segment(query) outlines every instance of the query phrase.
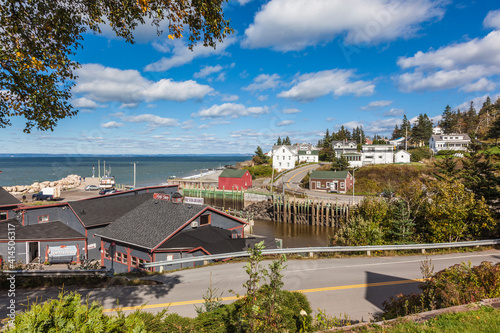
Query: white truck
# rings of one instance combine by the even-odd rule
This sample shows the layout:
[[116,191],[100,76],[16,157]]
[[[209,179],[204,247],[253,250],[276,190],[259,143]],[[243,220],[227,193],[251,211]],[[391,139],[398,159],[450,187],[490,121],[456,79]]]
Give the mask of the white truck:
[[36,193],[32,195],[32,200],[54,200],[60,197],[60,188],[56,187],[48,187],[42,189],[41,192]]

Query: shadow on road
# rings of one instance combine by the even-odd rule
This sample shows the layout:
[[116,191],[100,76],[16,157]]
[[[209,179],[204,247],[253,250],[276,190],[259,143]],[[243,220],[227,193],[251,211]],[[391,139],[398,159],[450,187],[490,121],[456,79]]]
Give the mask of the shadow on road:
[[[168,275],[161,279],[163,284],[153,285],[127,286],[111,286],[106,288],[82,289],[75,286],[42,288],[36,289],[20,289],[16,290],[15,300],[17,312],[24,311],[29,304],[44,302],[53,299],[57,299],[61,291],[68,292],[75,291],[82,295],[82,301],[85,302],[88,296],[89,304],[93,301],[98,301],[106,309],[110,308],[134,306],[139,306],[145,304],[153,304],[159,299],[168,295],[169,293],[176,285],[181,283],[180,275]],[[7,314],[7,308],[2,306],[0,309],[0,319],[6,318]],[[9,300],[6,296],[5,292],[0,298],[1,304],[6,304]]]
[[[381,309],[383,308],[382,303],[390,297],[399,294],[410,294],[414,292],[419,292],[418,286],[420,282],[401,283],[408,280],[408,279],[387,275],[370,272],[366,271],[366,283],[369,286],[366,289],[365,299],[377,307]],[[376,285],[379,283],[388,283],[385,285]]]

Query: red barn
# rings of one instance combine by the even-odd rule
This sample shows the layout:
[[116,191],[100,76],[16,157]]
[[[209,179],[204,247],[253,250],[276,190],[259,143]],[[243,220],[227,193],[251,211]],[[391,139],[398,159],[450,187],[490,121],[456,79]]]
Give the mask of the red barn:
[[247,189],[252,187],[252,177],[248,170],[225,169],[219,176],[218,185],[218,189],[232,190],[236,190]]

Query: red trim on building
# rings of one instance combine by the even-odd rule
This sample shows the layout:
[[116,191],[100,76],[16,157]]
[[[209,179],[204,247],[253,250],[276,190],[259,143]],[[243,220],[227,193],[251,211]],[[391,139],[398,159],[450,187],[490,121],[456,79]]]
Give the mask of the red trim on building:
[[100,247],[101,251],[100,249],[101,255],[101,265],[104,265],[104,249],[105,251],[104,244],[104,243],[101,239],[101,245]]
[[131,270],[131,258],[132,260],[131,255],[132,249],[131,249],[128,247],[125,248],[125,249],[127,253],[127,262],[128,272],[132,271]]

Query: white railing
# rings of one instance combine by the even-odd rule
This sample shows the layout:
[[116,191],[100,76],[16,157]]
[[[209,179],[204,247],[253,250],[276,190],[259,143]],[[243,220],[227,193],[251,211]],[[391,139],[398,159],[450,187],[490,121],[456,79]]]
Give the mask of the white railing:
[[[367,252],[367,255],[371,255],[371,251],[389,251],[412,250],[421,250],[422,253],[429,249],[468,247],[491,246],[500,244],[500,239],[486,240],[462,242],[444,243],[422,244],[389,245],[379,246],[343,246],[321,247],[292,248],[282,249],[265,249],[261,252],[265,255],[296,254],[306,253],[311,256],[315,253],[355,252]],[[250,255],[247,251],[237,252],[213,255],[209,255],[172,260],[146,263],[142,266],[145,268],[174,265],[186,263],[201,262],[207,263],[212,260],[216,260],[232,258],[246,257]]]

